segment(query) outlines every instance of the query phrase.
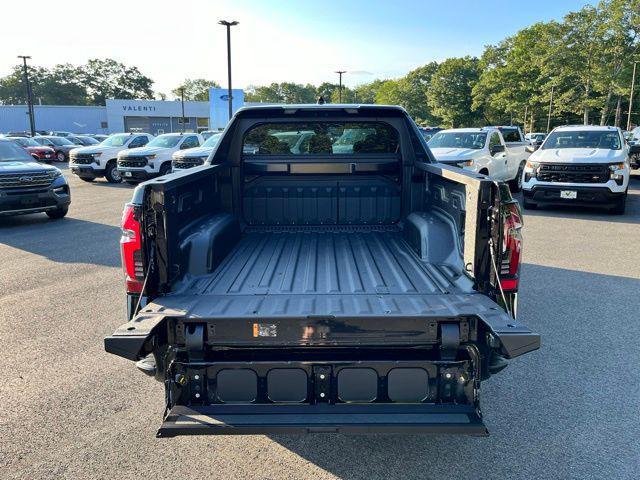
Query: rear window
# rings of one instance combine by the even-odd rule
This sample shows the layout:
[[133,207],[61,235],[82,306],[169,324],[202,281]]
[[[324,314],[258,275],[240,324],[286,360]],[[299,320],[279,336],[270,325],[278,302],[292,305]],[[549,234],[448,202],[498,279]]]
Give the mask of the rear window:
[[621,147],[620,137],[616,131],[601,131],[594,130],[590,131],[557,131],[550,133],[541,148],[546,149],[581,148],[606,149],[619,150]]
[[389,125],[381,122],[297,122],[293,123],[269,123],[259,125],[248,131],[244,138],[243,145],[243,154],[248,155],[284,155],[351,154],[355,155],[368,154],[391,154],[399,152],[399,143],[397,131]]
[[522,141],[519,130],[516,128],[509,128],[501,127],[499,129],[503,136],[505,143],[512,142],[520,142]]

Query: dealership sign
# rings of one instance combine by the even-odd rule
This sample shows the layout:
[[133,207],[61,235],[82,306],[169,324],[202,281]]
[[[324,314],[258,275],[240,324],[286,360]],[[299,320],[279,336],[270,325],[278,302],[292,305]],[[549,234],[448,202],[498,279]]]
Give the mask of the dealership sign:
[[122,105],[122,109],[125,111],[137,111],[154,112],[156,111],[156,107],[154,106],[140,105]]

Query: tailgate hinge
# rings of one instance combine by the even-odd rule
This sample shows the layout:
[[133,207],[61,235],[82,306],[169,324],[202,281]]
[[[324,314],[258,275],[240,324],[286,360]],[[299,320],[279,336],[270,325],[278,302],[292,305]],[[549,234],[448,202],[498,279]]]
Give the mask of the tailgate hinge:
[[185,347],[190,361],[200,361],[204,360],[204,326],[201,324],[190,324],[186,326],[184,333],[185,339]]
[[440,346],[441,358],[443,360],[453,361],[456,359],[457,353],[460,343],[460,329],[458,323],[441,323],[440,327],[441,331],[441,342]]

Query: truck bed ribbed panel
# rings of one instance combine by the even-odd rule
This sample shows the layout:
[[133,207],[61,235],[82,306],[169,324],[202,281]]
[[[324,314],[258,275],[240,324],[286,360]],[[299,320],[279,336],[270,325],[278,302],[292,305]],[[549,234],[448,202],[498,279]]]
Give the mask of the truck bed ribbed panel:
[[400,232],[373,231],[369,232],[298,232],[253,232],[244,234],[240,242],[212,275],[196,279],[186,290],[193,294],[206,295],[282,295],[397,294],[424,294],[445,293],[452,287],[451,280],[452,271],[421,261],[403,239]]

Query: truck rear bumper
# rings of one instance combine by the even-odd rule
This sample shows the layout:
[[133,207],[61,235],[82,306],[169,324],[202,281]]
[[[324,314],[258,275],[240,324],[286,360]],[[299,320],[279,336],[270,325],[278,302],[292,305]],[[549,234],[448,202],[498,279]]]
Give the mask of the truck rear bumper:
[[157,437],[163,438],[181,435],[278,434],[333,433],[354,434],[387,433],[402,434],[463,434],[486,436],[488,432],[478,413],[471,405],[362,405],[341,404],[336,405],[216,405],[195,407],[177,406],[171,409],[157,433]]

